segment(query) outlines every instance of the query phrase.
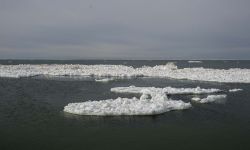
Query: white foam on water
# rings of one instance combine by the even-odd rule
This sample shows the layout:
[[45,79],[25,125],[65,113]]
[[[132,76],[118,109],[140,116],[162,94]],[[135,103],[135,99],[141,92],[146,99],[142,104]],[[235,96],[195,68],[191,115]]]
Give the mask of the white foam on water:
[[59,65],[55,64],[51,65],[0,65],[0,77],[12,77],[16,78],[21,77],[27,77],[40,75],[59,76],[88,76],[109,77],[113,77],[128,78],[141,76],[150,77],[164,77],[176,79],[201,80],[202,81],[224,82],[233,83],[250,83],[250,69],[241,69],[237,68],[229,69],[220,69],[196,68],[188,68],[178,69],[174,63],[169,63],[165,65],[159,65],[152,67],[148,66],[144,66],[139,68],[135,68],[130,66],[118,65],[67,65]]
[[144,90],[146,90],[158,92],[162,92],[168,94],[202,94],[217,93],[222,91],[219,89],[213,89],[215,88],[207,89],[203,89],[199,87],[193,88],[179,88],[167,87],[163,88],[147,87],[140,87],[131,86],[127,87],[117,87],[111,88],[111,92],[120,93],[127,93],[142,94]]
[[235,92],[242,91],[244,89],[230,89],[229,92]]
[[148,90],[143,90],[142,94],[140,98],[140,99],[133,97],[135,98],[122,98],[112,99],[97,101],[90,101],[79,103],[71,103],[64,107],[64,111],[70,113],[80,115],[91,115],[106,116],[127,115],[154,115],[164,113],[173,110],[180,110],[187,109],[191,107],[191,103],[186,103],[180,100],[174,100],[168,99],[165,93],[159,92],[155,92]]
[[193,97],[192,100],[193,101],[200,103],[210,103],[215,102],[219,103],[224,101],[227,96],[224,94],[220,94],[222,95],[209,95],[205,98],[202,98],[202,99],[198,97]]

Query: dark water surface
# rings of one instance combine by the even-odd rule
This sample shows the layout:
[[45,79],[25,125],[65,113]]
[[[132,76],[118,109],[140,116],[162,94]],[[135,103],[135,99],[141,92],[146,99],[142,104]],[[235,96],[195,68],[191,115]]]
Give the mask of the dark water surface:
[[[62,150],[81,149],[114,149],[118,150],[127,149],[250,149],[250,84],[241,84],[206,82],[150,78],[139,78],[113,81],[106,83],[101,83],[95,82],[91,79],[45,78],[0,78],[0,150],[18,149],[19,150],[43,150],[58,149]],[[202,104],[192,103],[193,107],[187,110],[167,112],[161,115],[151,116],[121,116],[113,117],[79,116],[62,112],[64,106],[71,102],[80,102],[88,100],[97,100],[121,97],[131,97],[139,95],[127,94],[116,94],[110,92],[110,88],[120,86],[131,86],[129,85],[163,87],[169,86],[178,87],[195,87],[199,86],[203,88],[218,88],[224,90],[235,88],[240,88],[244,91],[233,93],[226,92],[227,96],[227,101],[223,104]],[[106,60],[98,61],[93,60],[83,61],[47,61],[43,60],[39,61],[1,60],[0,64],[41,64],[46,63],[67,64],[118,64],[131,65],[135,67],[146,65],[154,66],[154,65],[167,63],[169,61],[110,61]],[[242,68],[250,68],[250,61],[205,61],[199,64],[190,64],[185,61],[176,61],[179,67],[233,68],[237,67]],[[181,99],[185,101],[190,101],[191,95],[176,96],[172,99]]]

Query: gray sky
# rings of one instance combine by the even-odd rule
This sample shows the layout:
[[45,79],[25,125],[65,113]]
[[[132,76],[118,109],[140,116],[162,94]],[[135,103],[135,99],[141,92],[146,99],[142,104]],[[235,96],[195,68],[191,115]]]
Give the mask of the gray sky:
[[250,59],[250,0],[0,0],[0,59],[18,58],[43,59],[84,59],[88,58],[107,59]]

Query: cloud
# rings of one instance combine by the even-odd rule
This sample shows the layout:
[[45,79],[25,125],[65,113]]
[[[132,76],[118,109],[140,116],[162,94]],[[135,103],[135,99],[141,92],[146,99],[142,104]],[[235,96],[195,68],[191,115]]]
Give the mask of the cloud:
[[109,0],[104,1],[92,0],[74,0],[70,1],[64,0],[25,0],[21,1],[13,0],[0,0],[0,58],[21,58],[66,59],[104,58],[117,59],[123,58],[130,59],[219,59],[250,59],[250,11],[248,7],[250,3],[248,0],[204,0],[206,1],[192,0],[188,1],[182,0],[129,0],[125,1]]

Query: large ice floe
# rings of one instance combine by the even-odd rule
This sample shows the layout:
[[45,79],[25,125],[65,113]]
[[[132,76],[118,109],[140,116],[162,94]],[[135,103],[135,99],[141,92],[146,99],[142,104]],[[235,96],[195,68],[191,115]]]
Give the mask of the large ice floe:
[[104,116],[127,115],[154,115],[164,113],[173,110],[180,110],[187,109],[191,107],[190,103],[183,102],[182,100],[173,100],[168,98],[166,94],[203,94],[216,93],[221,91],[218,89],[202,89],[198,87],[196,88],[176,88],[168,87],[164,88],[146,87],[139,87],[131,86],[129,87],[116,87],[111,89],[111,92],[122,93],[128,93],[141,94],[139,99],[135,97],[131,98],[121,98],[104,100],[96,101],[90,101],[78,103],[71,103],[64,107],[64,111],[69,113],[81,115],[97,115]]
[[174,110],[178,110],[187,109],[191,107],[191,103],[186,103],[180,100],[174,100],[168,99],[166,95],[163,93],[148,93],[146,92],[141,95],[140,99],[139,99],[135,97],[130,99],[131,98],[122,98],[112,99],[97,101],[91,101],[79,103],[71,103],[64,107],[64,111],[69,113],[81,115],[93,115],[106,116],[127,115],[154,115],[163,113],[169,111]]
[[159,65],[152,67],[148,66],[144,66],[139,68],[135,68],[130,66],[120,65],[79,65],[81,64],[71,65],[67,64],[67,65],[58,64],[46,65],[31,65],[27,64],[23,65],[0,65],[0,77],[12,77],[16,78],[21,77],[26,77],[42,75],[55,76],[88,76],[109,77],[113,77],[126,78],[142,76],[151,77],[164,77],[178,79],[198,80],[203,81],[225,82],[234,83],[250,83],[250,69],[241,69],[237,68],[229,69],[219,69],[197,68],[188,68],[178,69],[176,65],[172,63],[169,63],[165,65]]

